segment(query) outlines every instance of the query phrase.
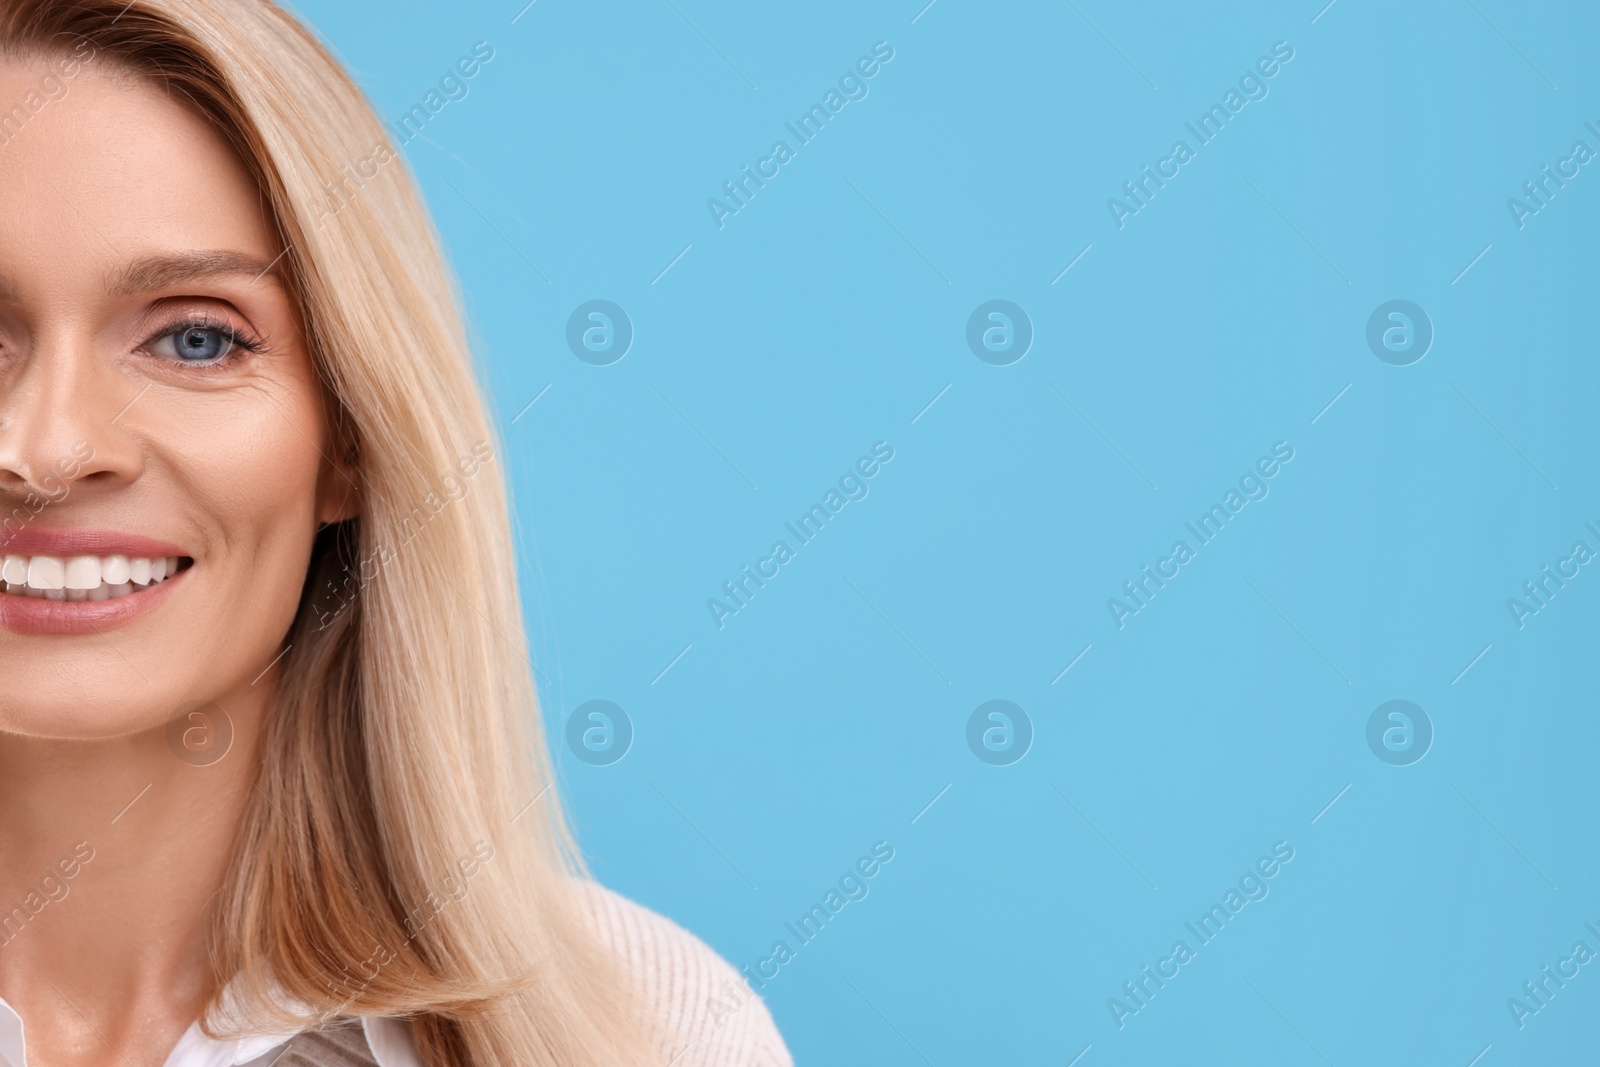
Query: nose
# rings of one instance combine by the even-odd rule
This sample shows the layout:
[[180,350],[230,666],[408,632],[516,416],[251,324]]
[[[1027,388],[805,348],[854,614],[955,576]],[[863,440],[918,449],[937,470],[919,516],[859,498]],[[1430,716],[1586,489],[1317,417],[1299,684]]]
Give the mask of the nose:
[[139,476],[144,460],[136,438],[121,424],[146,385],[121,372],[114,362],[102,357],[88,338],[49,340],[39,344],[0,383],[0,500],[9,511],[19,503],[34,509],[33,498],[57,504],[70,494],[101,493],[127,485]]

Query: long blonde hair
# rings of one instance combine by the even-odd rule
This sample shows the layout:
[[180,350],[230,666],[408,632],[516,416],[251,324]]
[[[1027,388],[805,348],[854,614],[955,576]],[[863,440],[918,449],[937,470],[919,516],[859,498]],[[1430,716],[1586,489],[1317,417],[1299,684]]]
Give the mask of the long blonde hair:
[[[435,1067],[628,1065],[660,1061],[634,989],[590,933],[578,879],[582,870],[553,793],[525,648],[503,482],[494,468],[478,469],[495,450],[450,276],[411,176],[361,92],[312,33],[268,0],[0,0],[0,54],[46,57],[90,53],[93,64],[152,83],[208,119],[234,146],[259,183],[286,250],[282,259],[327,394],[334,447],[351,462],[361,489],[361,515],[319,533],[299,614],[288,637],[255,793],[216,905],[205,1026],[215,1037],[249,1025],[300,1024],[343,1014],[411,1016],[424,1062]],[[275,999],[282,992],[313,1013]]]

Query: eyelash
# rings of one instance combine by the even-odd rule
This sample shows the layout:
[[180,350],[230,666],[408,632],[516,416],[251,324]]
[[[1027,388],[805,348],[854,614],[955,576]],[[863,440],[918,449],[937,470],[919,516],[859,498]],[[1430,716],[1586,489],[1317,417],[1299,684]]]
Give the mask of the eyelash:
[[[164,362],[187,367],[187,373],[214,372],[230,366],[243,357],[235,349],[254,356],[266,350],[266,342],[249,337],[230,324],[215,316],[203,313],[183,317],[160,329],[141,345],[141,349]],[[227,354],[215,362],[195,362],[156,356],[148,351],[156,343],[191,329],[198,329],[216,332],[226,339],[232,346]]]

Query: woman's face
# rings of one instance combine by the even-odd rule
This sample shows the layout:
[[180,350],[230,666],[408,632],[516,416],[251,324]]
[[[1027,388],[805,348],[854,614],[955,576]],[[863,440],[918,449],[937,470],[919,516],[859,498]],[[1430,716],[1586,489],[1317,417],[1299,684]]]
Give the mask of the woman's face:
[[277,272],[286,261],[255,184],[224,138],[158,88],[113,75],[102,57],[65,81],[57,61],[0,60],[0,554],[0,731],[37,737],[104,738],[162,726],[186,704],[248,699],[253,681],[278,655],[298,603],[317,524],[344,517],[355,487],[332,461],[320,386],[301,333],[298,312]]

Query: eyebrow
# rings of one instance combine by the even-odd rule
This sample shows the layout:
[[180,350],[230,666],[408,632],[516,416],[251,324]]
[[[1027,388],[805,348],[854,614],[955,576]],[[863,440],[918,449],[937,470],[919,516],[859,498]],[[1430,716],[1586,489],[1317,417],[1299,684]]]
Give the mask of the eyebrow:
[[247,277],[254,281],[268,276],[281,287],[285,281],[276,268],[283,255],[270,262],[244,252],[221,250],[214,250],[148,257],[134,262],[111,278],[107,288],[115,296],[131,296],[193,282],[225,277]]

